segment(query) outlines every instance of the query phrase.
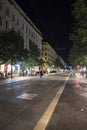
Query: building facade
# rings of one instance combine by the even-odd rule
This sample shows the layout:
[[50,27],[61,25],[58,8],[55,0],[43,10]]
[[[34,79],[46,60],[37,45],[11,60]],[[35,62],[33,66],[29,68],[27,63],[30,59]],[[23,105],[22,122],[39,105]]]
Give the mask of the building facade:
[[40,48],[41,50],[42,46],[42,35],[41,33],[29,18],[17,4],[15,1],[16,0],[0,0],[0,30],[15,29],[13,30],[18,31],[18,29],[21,33],[24,39],[24,48],[27,48],[28,50],[29,46],[29,42],[30,40],[36,44],[37,44],[38,48]]
[[45,63],[42,68],[44,69],[42,70],[46,69],[47,66],[48,68],[47,63],[49,65],[50,69],[53,69],[54,67],[54,63],[55,61],[58,57],[58,55],[48,42],[43,42],[42,45],[42,59]]
[[16,31],[20,31],[20,32],[24,39],[24,48],[25,48],[29,49],[29,45],[30,41],[31,41],[37,45],[40,50],[42,50],[42,34],[34,24],[25,13],[18,5],[15,1],[16,0],[0,0],[0,31],[5,30],[14,29]]

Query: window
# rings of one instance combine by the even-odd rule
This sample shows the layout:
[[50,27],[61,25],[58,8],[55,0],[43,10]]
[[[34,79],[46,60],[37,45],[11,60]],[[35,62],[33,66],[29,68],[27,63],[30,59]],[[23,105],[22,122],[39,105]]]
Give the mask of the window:
[[47,48],[44,49],[47,50]]
[[15,21],[15,15],[13,13],[12,20],[13,21]]
[[6,21],[6,29],[8,29],[9,25],[8,21]]
[[22,28],[24,31],[24,23],[22,23]]
[[2,3],[0,1],[0,10],[2,10]]
[[26,25],[26,34],[28,31],[28,27]]
[[31,37],[33,37],[33,32],[31,32]]
[[47,53],[45,53],[45,56],[47,56]]
[[2,25],[2,17],[0,17],[0,25]]
[[45,61],[47,61],[47,59],[49,58],[45,57]]
[[28,30],[29,32],[29,36],[30,34],[30,28]]
[[9,16],[9,10],[6,6],[6,15]]
[[17,25],[19,25],[19,19],[17,19]]
[[34,36],[34,40],[35,38],[35,33],[33,34]]

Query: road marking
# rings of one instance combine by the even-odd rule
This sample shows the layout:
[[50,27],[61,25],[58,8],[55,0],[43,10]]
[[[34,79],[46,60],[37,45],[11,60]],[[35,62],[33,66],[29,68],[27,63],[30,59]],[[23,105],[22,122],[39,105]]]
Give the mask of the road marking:
[[58,91],[56,95],[53,99],[51,103],[50,103],[48,107],[40,119],[37,123],[33,130],[45,130],[46,127],[49,121],[56,106],[57,105],[61,95],[65,87],[65,85],[69,77],[67,77],[66,81],[64,83]]
[[24,93],[21,95],[16,97],[22,99],[27,99],[31,100],[35,98],[36,96],[37,98],[37,94],[33,93]]

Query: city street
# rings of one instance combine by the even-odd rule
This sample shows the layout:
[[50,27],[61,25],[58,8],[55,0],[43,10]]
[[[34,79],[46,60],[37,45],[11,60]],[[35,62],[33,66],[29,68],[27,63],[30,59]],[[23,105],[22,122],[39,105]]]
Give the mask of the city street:
[[87,128],[87,81],[86,79],[82,77],[77,75],[73,76],[71,76],[67,73],[66,72],[62,72],[62,73],[49,74],[44,76],[41,78],[38,76],[26,77],[22,77],[11,79],[1,80],[0,85],[0,130],[86,130]]
[[61,0],[57,1],[51,0],[37,0],[39,1],[31,0],[0,0],[0,130],[87,130],[87,33],[86,29],[87,27],[87,0]]

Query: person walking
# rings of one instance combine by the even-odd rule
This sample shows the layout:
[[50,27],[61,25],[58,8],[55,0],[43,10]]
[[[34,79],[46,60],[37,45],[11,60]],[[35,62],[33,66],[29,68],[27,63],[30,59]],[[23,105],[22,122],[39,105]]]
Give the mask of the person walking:
[[42,78],[43,74],[42,70],[40,70],[40,78]]

